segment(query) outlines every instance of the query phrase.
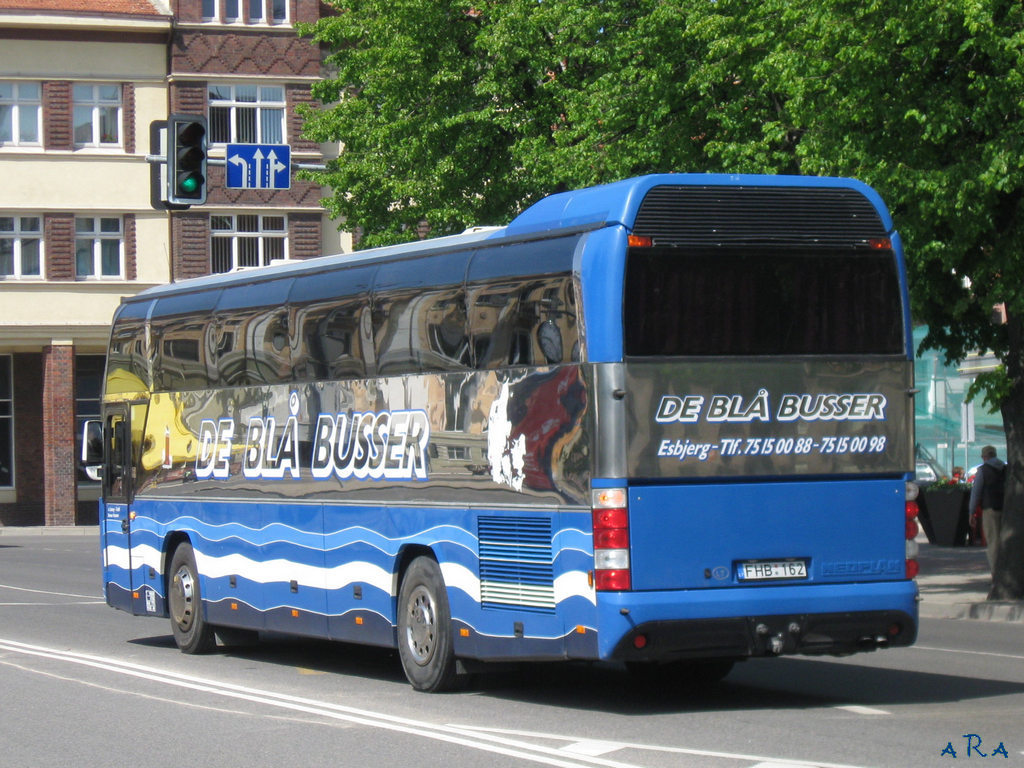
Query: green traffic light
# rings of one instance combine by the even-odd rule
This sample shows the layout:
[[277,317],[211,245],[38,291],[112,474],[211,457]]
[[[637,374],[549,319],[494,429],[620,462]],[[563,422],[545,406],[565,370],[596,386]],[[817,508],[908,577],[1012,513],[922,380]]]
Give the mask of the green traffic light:
[[180,181],[179,185],[181,190],[186,193],[194,193],[199,187],[199,179],[194,175],[189,175]]

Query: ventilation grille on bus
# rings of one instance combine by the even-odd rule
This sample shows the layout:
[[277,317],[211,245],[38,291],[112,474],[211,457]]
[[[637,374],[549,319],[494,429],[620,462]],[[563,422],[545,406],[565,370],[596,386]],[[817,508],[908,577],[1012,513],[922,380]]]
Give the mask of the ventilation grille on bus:
[[480,559],[481,603],[484,608],[513,608],[553,613],[555,607],[553,576],[551,521],[545,518],[481,516],[478,525]]
[[659,186],[649,191],[640,206],[633,231],[635,235],[652,237],[655,245],[665,246],[774,243],[849,245],[887,236],[884,225],[872,204],[859,192],[848,189],[769,187]]

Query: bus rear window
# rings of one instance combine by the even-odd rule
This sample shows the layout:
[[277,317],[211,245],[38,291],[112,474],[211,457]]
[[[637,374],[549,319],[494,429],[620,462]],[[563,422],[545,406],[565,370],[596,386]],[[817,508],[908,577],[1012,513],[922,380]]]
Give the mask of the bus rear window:
[[634,248],[629,251],[624,302],[625,350],[627,357],[728,356],[771,356],[893,354],[903,353],[901,294],[893,252],[849,248],[737,247],[718,248]]

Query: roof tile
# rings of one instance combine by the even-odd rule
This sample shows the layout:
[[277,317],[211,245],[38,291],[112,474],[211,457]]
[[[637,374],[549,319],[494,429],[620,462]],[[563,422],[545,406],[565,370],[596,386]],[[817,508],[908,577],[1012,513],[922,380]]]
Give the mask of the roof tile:
[[91,13],[109,15],[127,15],[160,16],[166,15],[150,0],[0,0],[0,10],[23,11],[36,11],[66,13]]

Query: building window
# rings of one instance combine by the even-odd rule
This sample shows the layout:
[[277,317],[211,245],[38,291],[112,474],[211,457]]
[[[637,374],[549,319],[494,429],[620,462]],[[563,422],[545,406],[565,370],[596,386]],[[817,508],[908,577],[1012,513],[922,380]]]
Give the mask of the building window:
[[12,357],[8,355],[0,355],[0,487],[13,487],[14,477],[13,461],[14,457],[13,394],[12,367]]
[[277,215],[215,215],[211,216],[211,272],[221,273],[240,268],[268,266],[274,259],[286,259],[286,217]]
[[41,131],[41,85],[36,82],[0,82],[0,146],[39,146]]
[[[101,355],[78,355],[75,359],[75,376],[76,458],[82,455],[81,446],[85,421],[101,419],[100,397],[104,373],[105,357]],[[84,467],[80,465],[77,472],[79,484],[95,482],[84,472]]]
[[104,147],[120,145],[121,106],[121,87],[117,84],[74,84],[73,89],[73,98],[74,144],[80,147]]
[[235,23],[241,21],[243,6],[245,9],[246,21],[251,24],[267,23],[272,24],[280,24],[287,21],[287,0],[202,0],[202,20],[209,22],[219,22],[222,8],[224,21],[228,23]]
[[123,238],[122,219],[114,217],[76,217],[75,224],[76,279],[119,279],[124,275]]
[[249,23],[264,23],[279,24],[286,21],[286,8],[287,4],[286,0],[248,0],[248,17]]
[[279,144],[284,143],[285,95],[283,86],[272,86],[211,84],[209,88],[209,123],[211,143],[250,143]]
[[42,278],[42,257],[43,245],[41,216],[8,216],[0,215],[0,279]]

